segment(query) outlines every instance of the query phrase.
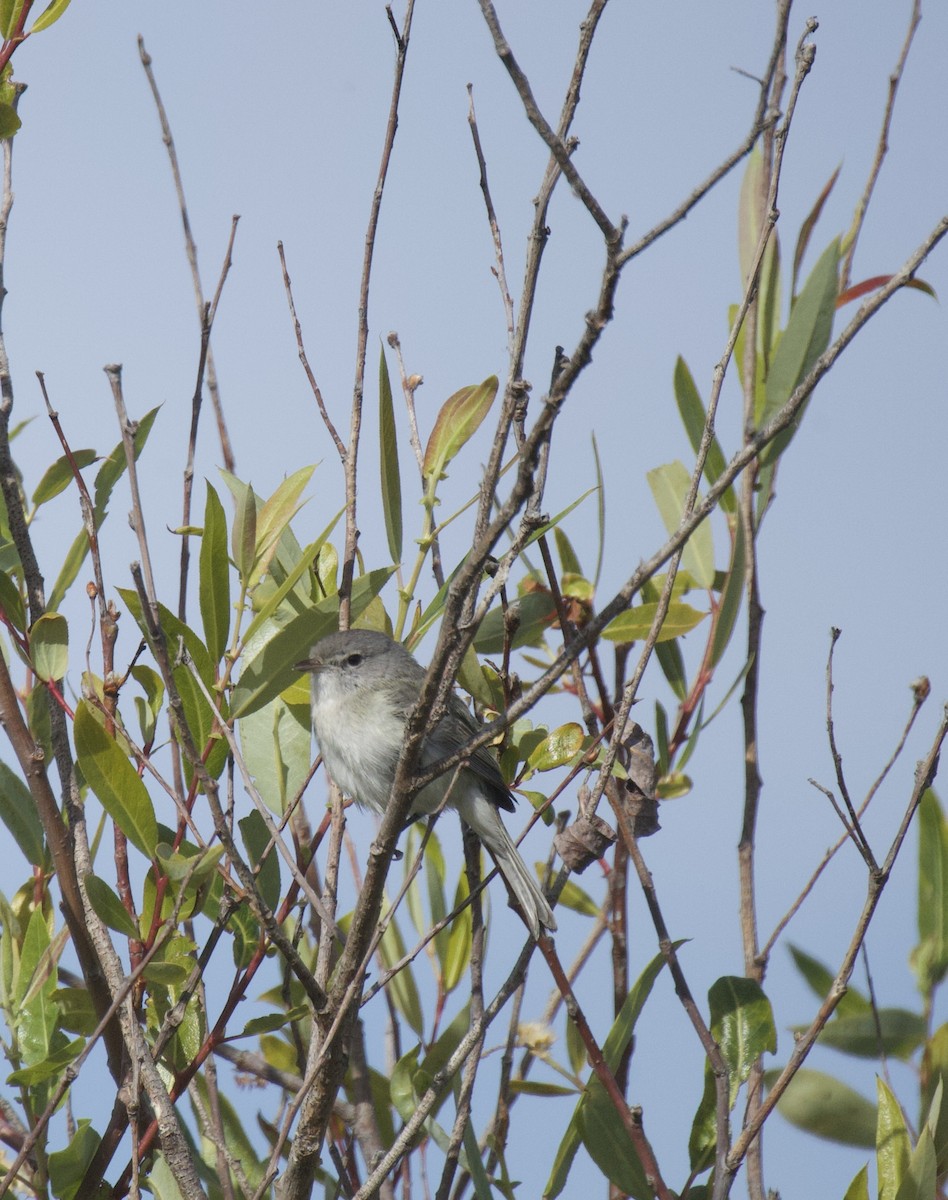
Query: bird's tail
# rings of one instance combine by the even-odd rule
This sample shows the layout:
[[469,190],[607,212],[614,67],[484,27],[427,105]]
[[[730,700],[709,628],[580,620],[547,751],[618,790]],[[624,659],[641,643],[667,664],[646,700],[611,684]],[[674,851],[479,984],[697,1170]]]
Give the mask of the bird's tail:
[[551,908],[540,888],[536,877],[524,861],[493,804],[483,796],[466,796],[457,802],[458,811],[464,820],[475,832],[491,855],[517,901],[523,916],[534,939],[539,938],[542,926],[551,931],[556,930],[557,924]]

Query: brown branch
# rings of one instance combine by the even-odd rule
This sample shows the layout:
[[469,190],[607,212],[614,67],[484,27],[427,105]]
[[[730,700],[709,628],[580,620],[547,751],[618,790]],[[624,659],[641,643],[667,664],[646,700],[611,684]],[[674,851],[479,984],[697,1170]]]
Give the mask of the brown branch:
[[[612,223],[572,162],[569,150],[559,133],[550,126],[540,110],[529,83],[501,29],[494,5],[488,0],[479,0],[481,10],[493,40],[496,53],[510,76],[519,95],[527,118],[549,149],[559,168],[599,228],[607,244],[614,244],[619,236],[621,228]],[[603,3],[593,6],[598,9],[596,20],[604,7]],[[578,101],[578,84],[576,91]]]

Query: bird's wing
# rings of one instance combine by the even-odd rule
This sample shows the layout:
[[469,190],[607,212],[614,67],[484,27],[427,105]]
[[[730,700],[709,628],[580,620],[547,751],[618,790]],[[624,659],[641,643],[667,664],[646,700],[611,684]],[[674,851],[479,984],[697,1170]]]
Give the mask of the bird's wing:
[[[463,746],[481,727],[463,703],[455,694],[449,698],[449,717],[444,718],[426,740],[422,757],[424,764],[429,765],[452,754]],[[471,756],[465,766],[483,783],[486,797],[498,807],[511,812],[515,811],[514,799],[505,783],[495,756],[487,746],[481,746]]]

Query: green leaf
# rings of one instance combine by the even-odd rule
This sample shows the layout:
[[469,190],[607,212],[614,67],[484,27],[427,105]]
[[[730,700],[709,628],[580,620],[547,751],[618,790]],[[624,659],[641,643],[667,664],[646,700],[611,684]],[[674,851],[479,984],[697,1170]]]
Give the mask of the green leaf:
[[583,571],[577,555],[570,541],[564,531],[558,525],[553,531],[558,554],[560,561],[562,575],[583,576]]
[[812,232],[827,200],[840,174],[841,166],[836,167],[801,226],[798,237],[794,255],[792,278],[792,296],[796,297],[797,282],[802,261],[807,249]]
[[730,641],[741,608],[745,583],[745,536],[742,522],[738,520],[735,524],[731,560],[723,587],[711,645],[710,664],[713,668],[719,663]]
[[740,1086],[747,1078],[753,1065],[762,1054],[776,1051],[777,1037],[770,1003],[757,981],[744,977],[727,976],[719,979],[710,987],[709,994],[712,1033],[719,1046],[729,1069],[732,1107]]
[[17,991],[18,1029],[22,1060],[28,1068],[47,1063],[53,1048],[53,1039],[58,1020],[58,1007],[54,998],[57,984],[56,945],[51,938],[46,918],[40,907],[33,911],[27,926],[21,951],[20,972]]
[[0,140],[5,140],[15,135],[17,131],[21,128],[22,122],[13,106],[4,102],[0,102]]
[[45,682],[55,681],[63,678],[68,668],[68,629],[66,619],[59,613],[47,612],[36,620],[30,628],[29,637],[29,647],[32,666],[38,678]]
[[[682,522],[686,501],[691,485],[691,476],[684,464],[677,460],[647,472],[647,479],[667,532],[672,535],[678,530]],[[684,546],[682,564],[702,587],[710,589],[713,585],[715,577],[713,539],[710,523],[705,519],[693,532]]]
[[288,525],[301,506],[300,497],[315,469],[314,464],[298,470],[283,480],[271,497],[264,503],[256,517],[256,540],[253,569],[249,579],[249,586],[255,586],[268,570],[281,538]]
[[0,0],[0,33],[6,39],[10,38],[14,33],[26,0]]
[[[307,611],[312,605],[313,579],[303,590],[304,596],[300,595],[299,582],[305,576],[315,577],[321,553],[326,547],[326,541],[344,511],[340,509],[317,539],[297,554],[295,562],[281,583],[269,593],[242,636],[242,644],[245,648],[269,619],[275,615],[283,604],[287,602],[286,614],[293,612],[298,614]],[[255,595],[255,603],[266,587],[265,580]]]
[[46,853],[44,831],[31,794],[25,783],[4,763],[0,761],[0,819],[10,832],[27,861],[34,866],[43,866],[46,861]]
[[309,1010],[305,1005],[301,1005],[284,1012],[275,1012],[251,1019],[246,1024],[238,1037],[254,1036],[275,1031],[294,1021],[300,1021],[306,1019],[309,1014]]
[[252,487],[235,480],[230,484],[233,491],[235,483],[239,489],[236,493],[236,510],[231,531],[232,556],[242,581],[248,586],[253,570],[256,557],[257,534],[256,530],[257,514],[257,501]]
[[537,747],[529,755],[527,764],[532,771],[542,772],[552,770],[562,766],[572,760],[574,756],[582,751],[585,740],[584,729],[577,723],[571,722],[561,726],[549,733]]
[[683,654],[677,640],[673,638],[664,642],[656,642],[655,653],[662,671],[674,694],[679,701],[684,701],[688,693],[687,681]]
[[226,518],[223,506],[214,488],[207,481],[204,522],[199,564],[199,600],[206,645],[213,663],[219,662],[227,645],[230,620],[230,574],[227,550]]
[[[664,957],[660,953],[650,961],[631,989],[603,1044],[603,1056],[611,1071],[615,1071],[632,1037],[637,1020],[665,963]],[[592,1076],[583,1095],[580,1099],[557,1151],[551,1173],[543,1192],[544,1200],[552,1200],[562,1192],[577,1151],[583,1139],[582,1114],[592,1091],[599,1090],[608,1102],[608,1097],[596,1077]],[[597,1114],[593,1122],[594,1127],[593,1136],[598,1146],[608,1138],[608,1128],[603,1131]],[[675,949],[684,944],[679,941],[674,943]]]
[[927,997],[948,971],[948,826],[935,793],[929,788],[923,795],[919,812],[919,851],[917,917],[920,944],[912,950],[911,961],[921,993]]
[[[821,1001],[827,997],[835,982],[835,973],[829,968],[791,943],[789,949],[795,965],[805,981],[814,993]],[[872,1013],[871,1002],[851,984],[837,1006],[837,1016]]]
[[[89,1119],[80,1119],[76,1131],[65,1149],[48,1154],[47,1162],[52,1193],[60,1200],[73,1200],[98,1148],[101,1139],[99,1135],[92,1127]],[[69,0],[58,0],[64,9]]]
[[742,287],[746,288],[750,279],[755,252],[760,238],[766,182],[764,178],[764,162],[760,143],[757,141],[748,157],[740,188],[738,215],[738,241],[739,263]]
[[[556,617],[555,603],[550,593],[544,590],[525,594],[514,602],[519,620],[514,626],[510,645],[515,649],[525,646],[539,646]],[[499,654],[503,652],[505,640],[505,622],[503,608],[495,607],[489,611],[480,626],[474,641],[476,652],[481,655]]]
[[39,32],[49,27],[61,17],[69,5],[70,0],[51,0],[51,2],[31,26],[30,33]]
[[[281,816],[305,783],[312,763],[312,738],[308,687],[300,680],[301,687],[289,690],[270,704],[242,718],[239,723],[240,740],[245,763],[263,800],[274,813]],[[302,703],[296,702],[296,689],[303,695]],[[289,704],[286,699],[292,695],[295,701]]]
[[[568,879],[564,886],[557,901],[558,906],[574,911],[582,915],[592,917],[598,917],[601,910],[601,905],[597,904],[593,898],[572,879]],[[543,871],[547,870],[545,864],[541,864]]]
[[[838,1080],[821,1072],[801,1067],[778,1102],[778,1111],[795,1126],[826,1140],[861,1147],[873,1147],[876,1143],[876,1108],[871,1102]],[[765,1084],[769,1087],[781,1073],[777,1068],[765,1073]]]
[[637,1200],[652,1200],[654,1193],[646,1178],[645,1172],[621,1118],[605,1089],[601,1087],[590,1092],[579,1113],[579,1124],[583,1143],[593,1160],[606,1177],[623,1192]]
[[99,1019],[94,1007],[90,993],[84,986],[80,988],[58,988],[55,993],[55,998],[60,1010],[59,1027],[66,1031],[91,1036],[97,1027]]
[[[461,983],[470,964],[473,938],[473,918],[470,906],[466,906],[450,925],[445,946],[442,973],[442,986],[446,994],[450,994]],[[466,872],[462,872],[458,882],[454,900],[454,908],[458,907],[469,896],[469,887]]]
[[159,716],[161,712],[164,696],[164,683],[160,675],[152,668],[144,664],[138,664],[131,669],[131,675],[142,688],[146,696],[134,698],[144,745],[148,745],[154,740]]
[[864,1165],[853,1179],[845,1193],[844,1200],[870,1200],[868,1178],[868,1166]]
[[[217,715],[193,678],[191,667],[186,662],[178,662],[182,645],[207,691],[213,695],[215,684],[215,669],[209,653],[199,635],[182,622],[163,605],[158,603],[158,620],[164,636],[169,657],[173,665],[173,678],[181,698],[186,723],[199,749],[204,751],[213,737]],[[144,618],[140,600],[136,592],[118,587],[117,591],[146,637],[150,639],[149,627]],[[217,737],[205,763],[210,774],[215,777],[220,774],[226,760],[227,746],[223,738]],[[189,780],[192,769],[188,764],[186,768]]]
[[218,862],[225,852],[224,847],[217,845],[201,849],[186,842],[182,842],[178,851],[174,851],[168,842],[159,842],[156,851],[156,857],[164,873],[172,883],[179,883],[187,880],[194,885],[207,878],[216,868]]
[[[706,419],[706,412],[696,385],[689,369],[683,358],[679,356],[676,362],[674,373],[674,388],[678,410],[693,450],[697,454],[703,436]],[[703,473],[709,484],[714,484],[726,469],[726,461],[716,436],[712,440],[706,459]],[[721,496],[720,505],[725,513],[736,513],[737,503],[733,488],[729,487]]]
[[919,1047],[925,1043],[927,1028],[924,1016],[899,1008],[890,1008],[867,1013],[855,1013],[837,1016],[826,1025],[819,1038],[821,1044],[854,1056],[874,1059],[884,1055],[907,1061]]
[[[741,1086],[748,1076],[754,1064],[763,1053],[776,1051],[776,1031],[770,1004],[757,981],[744,977],[725,976],[719,979],[709,988],[710,1028],[728,1067],[729,1081],[729,1107],[733,1108]],[[710,1062],[706,1062],[704,1092],[693,1122],[689,1143],[692,1171],[698,1171],[711,1163],[716,1142],[716,1089]]]
[[392,391],[385,353],[383,345],[380,349],[379,376],[379,421],[381,492],[385,525],[390,556],[394,563],[400,562],[402,555],[402,502],[397,443],[397,431],[394,416]]
[[[293,670],[294,664],[304,658],[316,641],[338,628],[339,595],[333,595],[318,603],[309,611],[294,618],[259,647],[245,663],[233,695],[231,712],[234,717],[243,717],[257,710],[288,688],[296,677]],[[355,621],[392,575],[392,567],[370,571],[353,582],[351,601],[351,617]]]
[[53,1050],[49,1050],[42,1059],[31,1065],[11,1073],[7,1079],[8,1083],[20,1086],[32,1087],[44,1081],[61,1077],[64,1071],[84,1050],[86,1043],[85,1038],[78,1038]]
[[140,934],[137,926],[117,895],[106,882],[90,872],[84,878],[83,883],[91,906],[105,925],[131,939],[138,939]]
[[[784,406],[795,389],[829,345],[838,290],[838,269],[840,247],[838,238],[833,240],[821,256],[793,306],[788,324],[780,339],[767,376],[763,409],[757,415],[757,428],[765,427]],[[765,451],[762,463],[772,463],[777,459],[791,439],[802,418],[802,411],[792,426],[784,431]]]
[[[603,636],[615,642],[626,643],[643,640],[648,636],[659,608],[659,602],[645,602],[621,613],[610,622],[603,631]],[[671,601],[668,606],[666,616],[658,634],[658,643],[670,641],[691,631],[708,615],[683,602]]]
[[486,416],[497,394],[498,380],[496,376],[490,376],[480,384],[464,387],[450,397],[441,408],[428,441],[423,460],[423,474],[428,494],[432,495],[448,464],[474,434]]
[[926,1120],[930,1124],[937,1094],[941,1091],[941,1102],[937,1107],[934,1135],[939,1177],[948,1172],[948,1103],[945,1098],[948,1087],[948,1024],[942,1024],[929,1039],[924,1050],[921,1073],[922,1087],[922,1112]]
[[882,1078],[877,1078],[878,1114],[874,1141],[875,1145],[879,1191],[879,1200],[897,1200],[902,1184],[908,1173],[911,1156],[911,1142],[902,1111],[896,1098]]
[[527,1079],[512,1079],[510,1083],[510,1091],[514,1093],[546,1097],[576,1096],[578,1088]]
[[936,1159],[933,1141],[929,1129],[925,1128],[921,1133],[917,1144],[911,1155],[907,1174],[903,1179],[896,1196],[896,1200],[933,1200],[937,1193],[936,1186]]
[[[93,504],[95,524],[97,529],[101,527],[107,515],[107,507],[115,485],[128,468],[124,442],[120,441],[104,461],[96,474]],[[75,580],[89,550],[88,536],[83,528],[73,542],[47,601],[49,610],[57,609],[62,599]],[[144,447],[159,410],[156,406],[135,424],[133,439],[133,456],[136,461]]]
[[[420,1038],[423,1034],[424,1020],[420,997],[409,962],[391,978],[386,986],[386,991],[410,1027]],[[393,918],[386,929],[379,945],[379,952],[386,969],[390,969],[405,956],[405,946],[395,919]]]
[[154,857],[158,836],[157,823],[151,799],[140,777],[114,739],[107,733],[86,701],[82,699],[77,706],[74,727],[77,758],[84,777],[110,817],[137,849],[150,859]]
[[[39,507],[66,489],[74,481],[73,465],[69,457],[64,455],[55,461],[45,472],[33,493],[32,502],[35,507]],[[72,458],[77,468],[83,468],[96,460],[98,454],[92,449],[72,451]]]
[[26,619],[24,603],[18,587],[9,573],[5,571],[0,571],[0,610],[15,629],[24,632],[26,627]]
[[[278,852],[275,847],[270,845],[271,836],[261,815],[254,809],[238,821],[242,837],[250,863],[255,870],[259,895],[270,910],[274,912],[279,902],[281,891],[281,884]],[[269,846],[269,853],[264,856]]]

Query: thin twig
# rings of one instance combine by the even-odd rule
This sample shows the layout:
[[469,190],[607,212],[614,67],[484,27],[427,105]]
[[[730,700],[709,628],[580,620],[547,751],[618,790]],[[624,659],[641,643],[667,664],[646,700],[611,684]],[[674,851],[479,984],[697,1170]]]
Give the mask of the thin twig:
[[888,95],[875,155],[863,193],[858,203],[846,241],[848,245],[843,257],[840,274],[840,292],[845,291],[849,286],[853,261],[858,240],[864,224],[870,201],[888,149],[888,139],[898,89],[914,37],[921,20],[921,0],[913,0],[908,27],[896,66],[889,78]]
[[730,1185],[748,1150],[770,1113],[777,1104],[806,1058],[843,996],[868,927],[922,798],[934,778],[941,748],[948,733],[948,708],[946,708],[934,740],[924,760],[918,764],[913,790],[883,864],[869,875],[866,898],[852,937],[830,990],[808,1029],[796,1037],[790,1058],[778,1077],[772,1084],[759,1109],[745,1126],[729,1151],[721,1183],[715,1180],[716,1191],[720,1185],[722,1195],[727,1195]]
[[231,230],[217,287],[212,301],[204,306],[202,315],[199,358],[195,388],[192,396],[191,413],[186,464],[184,475],[184,493],[182,517],[181,560],[179,579],[178,617],[182,622],[186,621],[188,575],[190,552],[190,540],[188,529],[191,523],[191,502],[198,431],[203,396],[205,371],[210,349],[210,337],[223,287],[232,264],[232,255],[239,216],[233,215]]
[[343,466],[346,460],[346,449],[330,417],[317,381],[308,359],[303,339],[302,329],[296,309],[282,241],[279,241],[277,248],[287,300],[294,327],[298,356],[302,365],[324,424],[335,445]]
[[346,629],[349,624],[351,591],[359,532],[357,525],[357,464],[362,417],[368,332],[369,291],[380,210],[398,124],[398,112],[413,18],[414,0],[408,0],[401,30],[397,29],[389,9],[389,19],[395,33],[397,51],[389,112],[378,175],[372,199],[366,233],[359,293],[356,362],[348,446],[344,464],[346,501],[346,534],[339,591],[340,601],[340,628]]
[[[197,247],[192,232],[177,155],[169,122],[152,68],[152,58],[145,48],[143,39],[139,34],[138,43],[140,57],[155,103],[162,132],[162,139],[168,153],[184,234],[186,254],[191,272],[196,305],[199,319],[203,326],[206,303],[197,260]],[[235,461],[223,412],[212,351],[209,345],[207,351],[207,385],[216,417],[223,462],[226,469],[232,473],[235,468]]]

